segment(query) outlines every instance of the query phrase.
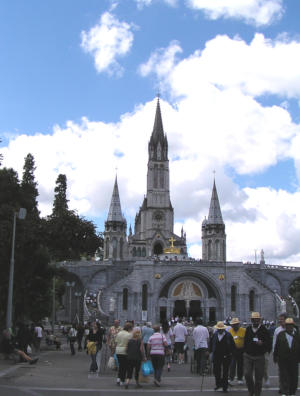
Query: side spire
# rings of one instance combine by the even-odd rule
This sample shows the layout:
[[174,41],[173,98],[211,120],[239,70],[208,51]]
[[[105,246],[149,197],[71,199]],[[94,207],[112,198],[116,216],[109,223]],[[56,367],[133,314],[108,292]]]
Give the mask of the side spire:
[[216,187],[215,180],[214,178],[214,180],[213,187],[208,217],[207,222],[209,224],[224,224],[222,217],[219,200]]
[[121,209],[121,205],[120,201],[118,185],[117,179],[117,175],[116,174],[115,180],[112,197],[111,200],[107,221],[118,221],[123,222],[124,220]]

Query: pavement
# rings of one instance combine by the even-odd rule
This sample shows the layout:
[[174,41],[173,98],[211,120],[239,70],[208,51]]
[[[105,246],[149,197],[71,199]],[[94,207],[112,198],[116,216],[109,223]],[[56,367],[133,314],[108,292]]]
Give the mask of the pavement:
[[[155,387],[152,377],[149,383],[143,385],[143,389],[135,389],[134,382],[127,390],[116,385],[116,372],[106,368],[105,363],[110,355],[106,346],[103,347],[101,361],[101,370],[99,374],[89,374],[90,358],[85,351],[77,353],[72,357],[68,345],[64,344],[62,351],[56,351],[51,347],[43,346],[37,365],[29,365],[28,363],[14,364],[10,361],[0,360],[0,396],[65,396],[73,395],[80,396],[87,395],[91,396],[118,395],[123,392],[128,395],[149,394],[153,393],[157,396],[169,394],[180,396],[189,395],[216,395],[224,393],[214,391],[215,382],[213,376],[201,376],[191,373],[190,364],[179,365],[171,364],[171,371],[167,372],[166,365],[164,369],[161,388]],[[269,375],[270,379],[270,387],[263,389],[262,396],[278,395],[278,382],[277,367],[270,361]],[[247,396],[248,392],[245,385],[234,384],[229,390],[229,394],[236,396]]]

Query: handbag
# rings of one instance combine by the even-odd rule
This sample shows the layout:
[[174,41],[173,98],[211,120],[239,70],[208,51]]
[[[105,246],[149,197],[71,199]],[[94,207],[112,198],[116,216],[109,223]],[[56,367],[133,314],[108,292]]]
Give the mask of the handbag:
[[[167,346],[166,347],[163,343],[165,356],[167,356],[171,355],[171,348],[170,350],[169,345]],[[162,337],[162,344],[163,342],[163,335]]]
[[150,377],[148,376],[144,376],[140,370],[139,376],[138,379],[139,384],[140,383],[148,383],[150,381]]
[[116,368],[116,364],[115,360],[113,356],[111,356],[108,361],[107,366],[109,369],[115,370]]

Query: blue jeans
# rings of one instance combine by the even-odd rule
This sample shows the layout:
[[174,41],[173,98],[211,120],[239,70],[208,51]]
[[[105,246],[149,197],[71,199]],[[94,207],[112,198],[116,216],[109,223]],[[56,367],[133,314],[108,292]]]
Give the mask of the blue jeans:
[[151,357],[152,364],[154,369],[154,378],[158,381],[159,381],[160,383],[162,374],[164,363],[164,355],[152,354]]
[[98,366],[96,360],[96,354],[91,354],[90,357],[91,355],[91,359],[92,361],[90,367],[90,372],[96,372],[98,368]]

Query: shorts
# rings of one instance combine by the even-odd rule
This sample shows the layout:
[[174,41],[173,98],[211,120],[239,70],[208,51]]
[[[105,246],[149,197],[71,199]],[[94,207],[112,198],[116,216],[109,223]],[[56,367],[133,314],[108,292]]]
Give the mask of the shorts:
[[184,352],[184,347],[185,343],[183,342],[175,342],[175,351],[178,353],[183,354]]

